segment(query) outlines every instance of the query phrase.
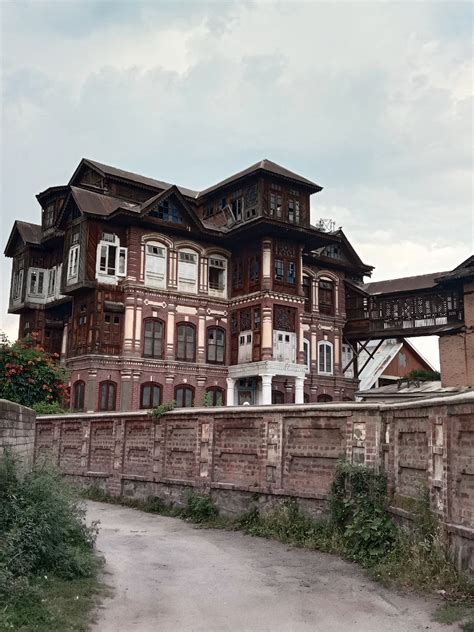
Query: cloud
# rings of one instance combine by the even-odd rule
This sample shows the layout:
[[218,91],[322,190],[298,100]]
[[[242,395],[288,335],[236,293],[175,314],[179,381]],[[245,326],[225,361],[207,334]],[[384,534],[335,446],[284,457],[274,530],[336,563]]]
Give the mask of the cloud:
[[[2,239],[5,244],[14,217],[38,222],[39,210],[34,195],[49,186],[67,182],[82,155],[199,190],[262,158],[270,158],[322,184],[324,190],[313,197],[313,215],[333,217],[354,241],[363,260],[377,266],[377,278],[455,266],[472,248],[472,68],[471,7],[466,3],[380,3],[235,2],[217,3],[73,2],[23,2],[2,4],[3,101],[2,122]],[[2,291],[4,302],[9,278],[3,274]]]

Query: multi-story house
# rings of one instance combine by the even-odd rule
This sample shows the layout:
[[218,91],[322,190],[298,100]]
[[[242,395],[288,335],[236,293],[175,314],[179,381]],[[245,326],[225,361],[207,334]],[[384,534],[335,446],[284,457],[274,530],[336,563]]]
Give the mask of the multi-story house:
[[35,332],[45,349],[59,354],[71,373],[71,409],[90,411],[145,409],[174,398],[178,406],[258,403],[296,403],[353,399],[357,383],[342,373],[342,338],[345,321],[345,286],[371,273],[371,267],[363,264],[341,230],[327,230],[310,225],[310,196],[322,187],[266,159],[201,192],[194,191],[83,159],[67,185],[50,187],[37,196],[42,209],[42,225],[15,221],[5,254],[13,259],[9,312],[20,315],[19,338]]

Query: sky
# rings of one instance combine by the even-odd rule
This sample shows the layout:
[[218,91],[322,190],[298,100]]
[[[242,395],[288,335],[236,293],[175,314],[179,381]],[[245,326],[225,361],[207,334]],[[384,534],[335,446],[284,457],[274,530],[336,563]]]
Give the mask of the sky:
[[[152,2],[104,1],[0,2],[2,46],[1,177],[1,243],[5,245],[15,218],[40,223],[40,208],[34,195],[50,186],[67,183],[82,156],[156,178],[200,190],[265,157],[318,182],[324,189],[312,198],[312,219],[331,218],[344,230],[365,263],[375,266],[374,280],[452,269],[473,252],[473,56],[471,3],[418,1],[338,2]],[[4,259],[1,266],[0,329],[15,339],[18,318],[7,314],[11,261]],[[436,338],[416,339],[415,344],[432,362],[438,364]]]

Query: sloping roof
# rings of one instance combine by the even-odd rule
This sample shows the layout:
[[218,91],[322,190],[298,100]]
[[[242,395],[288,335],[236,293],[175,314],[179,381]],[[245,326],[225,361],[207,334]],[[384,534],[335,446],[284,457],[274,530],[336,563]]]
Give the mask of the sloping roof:
[[437,277],[436,281],[441,283],[447,281],[460,279],[474,277],[474,255],[472,255],[469,257],[459,265],[451,271],[443,274],[438,279]]
[[139,212],[140,205],[128,202],[116,197],[105,195],[77,187],[71,186],[72,195],[81,212],[94,215],[107,216],[121,207],[126,210]]
[[[389,339],[383,341],[381,345],[374,355],[360,373],[359,376],[360,381],[359,390],[363,391],[371,388],[403,347],[403,341],[393,340]],[[359,356],[359,364],[363,365],[369,356],[363,352]],[[372,346],[380,341],[371,341],[368,346]]]
[[396,383],[364,391],[360,390],[356,393],[357,397],[363,398],[365,400],[372,399],[381,400],[426,398],[436,396],[448,396],[457,394],[463,392],[472,391],[471,387],[442,387],[440,381],[427,381],[418,383],[419,385],[412,384],[399,388]]
[[7,256],[13,256],[9,254],[16,235],[17,233],[25,244],[41,245],[41,241],[42,229],[41,225],[17,220],[16,219],[11,231],[4,253]]
[[433,273],[421,275],[374,282],[364,284],[363,289],[372,295],[377,294],[388,294],[400,292],[414,291],[424,289],[429,289],[437,285],[436,279],[448,273],[445,272],[436,272],[438,273]]
[[316,191],[322,190],[321,186],[267,159],[262,159],[262,160],[239,172],[200,192],[199,196],[206,195],[211,192],[231,183],[236,180],[260,171],[264,171],[305,185]]
[[[83,159],[83,162],[87,163],[102,172],[103,174],[130,181],[147,186],[160,189],[166,189],[173,185],[169,183],[144,176],[108,165],[89,159]],[[194,198],[198,196],[198,192],[187,188],[178,186],[179,189],[183,195]]]

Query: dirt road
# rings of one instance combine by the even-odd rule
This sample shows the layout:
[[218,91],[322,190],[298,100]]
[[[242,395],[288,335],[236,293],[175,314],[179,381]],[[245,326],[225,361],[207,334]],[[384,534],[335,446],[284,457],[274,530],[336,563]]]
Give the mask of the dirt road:
[[358,568],[334,556],[292,548],[279,543],[232,532],[199,529],[178,519],[157,516],[118,506],[88,502],[88,518],[101,521],[97,547],[106,556],[107,583],[113,587],[113,598],[106,599],[98,612],[94,632],[379,632],[406,632],[426,630],[433,632],[447,632],[453,628],[431,622],[433,604],[414,596],[403,596],[384,589],[366,578]]

